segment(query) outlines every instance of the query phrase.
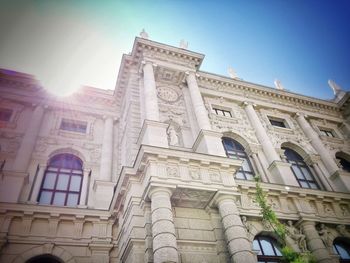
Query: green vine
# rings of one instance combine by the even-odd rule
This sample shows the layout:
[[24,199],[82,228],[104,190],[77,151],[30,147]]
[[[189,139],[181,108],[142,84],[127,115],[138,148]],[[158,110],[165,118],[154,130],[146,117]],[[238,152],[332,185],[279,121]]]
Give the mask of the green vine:
[[287,246],[286,241],[286,237],[287,231],[285,225],[280,222],[277,217],[275,212],[273,211],[271,206],[268,204],[266,196],[267,195],[263,190],[260,184],[260,177],[255,177],[256,183],[256,192],[255,199],[258,205],[260,206],[261,210],[260,212],[262,216],[262,220],[270,224],[270,225],[277,236],[282,246],[281,250],[283,261],[291,263],[312,263],[316,262],[313,257],[310,253],[299,253],[294,251],[291,247]]

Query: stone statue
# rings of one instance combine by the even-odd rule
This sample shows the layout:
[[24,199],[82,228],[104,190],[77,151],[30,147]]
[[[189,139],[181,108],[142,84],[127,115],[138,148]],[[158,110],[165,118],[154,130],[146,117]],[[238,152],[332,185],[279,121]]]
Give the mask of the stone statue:
[[336,95],[341,91],[342,91],[341,87],[334,82],[334,81],[329,79],[328,81],[328,85],[332,88],[334,95]]
[[320,236],[321,239],[326,247],[326,248],[331,249],[332,247],[332,241],[329,235],[330,233],[326,226],[323,223],[322,225],[321,223],[320,228],[318,232]]
[[142,29],[142,31],[140,33],[140,37],[146,39],[150,38],[149,37],[148,33],[144,30],[146,29]]
[[277,79],[274,80],[274,84],[276,88],[276,89],[281,90],[285,90],[282,84],[281,85],[281,81]]
[[169,144],[175,146],[179,146],[179,140],[178,135],[174,128],[175,127],[170,126],[167,131]]
[[336,228],[340,235],[344,237],[350,238],[350,234],[348,230],[347,230],[345,225],[337,225]]
[[328,80],[328,84],[332,89],[335,97],[334,97],[333,101],[336,102],[340,101],[346,93],[346,92],[342,90],[343,89],[332,80]]
[[288,220],[287,223],[286,228],[288,236],[292,238],[297,244],[301,251],[302,253],[307,252],[306,236],[299,230],[295,227],[293,226],[293,222],[290,220]]
[[247,217],[246,216],[242,216],[241,218],[243,226],[244,226],[248,234],[249,232],[250,234],[251,228],[251,224],[247,221]]
[[188,42],[183,39],[180,41],[179,47],[183,49],[187,49],[188,47]]
[[230,77],[234,79],[238,79],[238,77],[235,71],[232,67],[229,67],[228,69],[228,73]]

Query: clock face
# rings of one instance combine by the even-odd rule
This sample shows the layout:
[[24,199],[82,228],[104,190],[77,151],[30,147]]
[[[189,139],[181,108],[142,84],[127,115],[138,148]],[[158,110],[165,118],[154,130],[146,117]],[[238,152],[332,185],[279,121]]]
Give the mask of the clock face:
[[157,87],[158,97],[161,99],[165,101],[172,102],[178,101],[179,97],[178,93],[174,90],[170,88],[166,87],[159,87],[158,89]]

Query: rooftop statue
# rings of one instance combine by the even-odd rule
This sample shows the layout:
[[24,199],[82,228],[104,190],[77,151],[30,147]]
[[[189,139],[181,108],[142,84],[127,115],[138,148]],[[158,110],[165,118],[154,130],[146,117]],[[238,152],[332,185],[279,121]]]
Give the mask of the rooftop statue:
[[281,90],[285,90],[285,89],[281,83],[281,81],[277,79],[274,80],[274,84],[276,88],[276,89]]
[[188,47],[188,42],[183,39],[180,41],[179,47],[183,49],[187,49]]
[[144,30],[146,29],[142,29],[142,31],[140,33],[140,37],[146,39],[150,38],[149,37],[148,33]]
[[341,87],[332,80],[328,80],[328,84],[332,89],[334,94],[334,98],[333,101],[338,102],[339,102],[346,93]]
[[234,79],[238,79],[238,77],[235,71],[232,67],[228,67],[228,73],[230,77]]

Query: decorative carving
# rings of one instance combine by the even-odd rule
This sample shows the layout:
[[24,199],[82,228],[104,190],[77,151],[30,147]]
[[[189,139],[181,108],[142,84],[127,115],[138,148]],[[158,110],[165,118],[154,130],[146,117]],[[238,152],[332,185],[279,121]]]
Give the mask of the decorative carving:
[[211,173],[210,176],[211,181],[216,182],[222,182],[221,177],[219,173]]
[[179,173],[177,168],[175,167],[168,167],[166,168],[167,172],[167,175],[170,177],[179,177]]
[[190,174],[189,172],[191,178],[194,180],[200,180],[201,178],[200,179],[200,174],[199,170],[190,170]]
[[335,216],[335,214],[332,208],[331,209],[331,205],[327,203],[326,203],[322,205],[324,206],[323,207],[325,215],[330,216]]
[[302,253],[307,252],[306,237],[302,232],[301,229],[297,229],[297,228],[293,226],[293,222],[290,220],[288,220],[287,223],[286,228],[288,236],[290,236],[297,244],[301,251]]
[[180,98],[177,92],[173,89],[169,87],[158,87],[157,90],[158,97],[166,102],[174,103],[175,102]]
[[348,206],[344,204],[341,204],[340,207],[340,211],[341,209],[342,216],[349,216],[349,213]]
[[327,227],[323,224],[320,224],[318,232],[320,236],[320,237],[324,244],[328,249],[332,249],[332,240],[330,236],[330,232]]

